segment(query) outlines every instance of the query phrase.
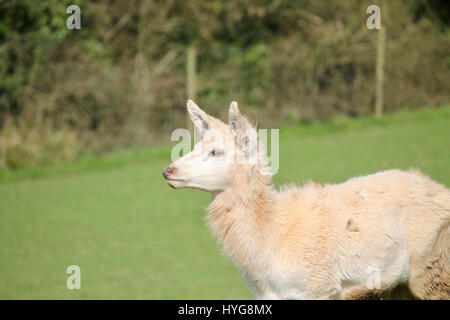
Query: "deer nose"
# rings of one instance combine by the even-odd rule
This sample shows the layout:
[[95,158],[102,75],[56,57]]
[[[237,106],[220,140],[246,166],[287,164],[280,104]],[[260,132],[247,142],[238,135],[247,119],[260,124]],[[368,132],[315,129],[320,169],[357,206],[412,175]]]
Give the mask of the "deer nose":
[[168,176],[172,174],[175,170],[175,168],[173,167],[168,167],[164,169],[162,174],[164,178],[168,178]]

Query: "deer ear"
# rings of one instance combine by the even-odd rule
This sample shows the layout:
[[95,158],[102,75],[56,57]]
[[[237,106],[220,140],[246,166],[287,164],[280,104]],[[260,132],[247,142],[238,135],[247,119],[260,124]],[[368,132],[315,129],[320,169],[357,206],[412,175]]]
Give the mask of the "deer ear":
[[233,101],[230,105],[229,112],[229,125],[231,128],[233,135],[236,135],[238,131],[242,131],[243,133],[247,133],[250,131],[255,130],[249,122],[246,117],[241,115],[240,111],[239,111],[237,102]]
[[247,154],[251,147],[254,147],[254,145],[257,141],[256,130],[249,122],[246,117],[242,116],[239,111],[237,102],[233,101],[230,105],[229,112],[229,124],[232,133],[239,148]]
[[187,109],[195,128],[200,134],[202,137],[204,134],[204,132],[210,129],[210,123],[208,117],[208,115],[195,104],[192,100],[188,100],[187,105]]
[[236,135],[239,128],[239,122],[241,118],[241,115],[239,111],[237,102],[236,101],[232,101],[229,108],[229,125],[234,136],[235,135]]

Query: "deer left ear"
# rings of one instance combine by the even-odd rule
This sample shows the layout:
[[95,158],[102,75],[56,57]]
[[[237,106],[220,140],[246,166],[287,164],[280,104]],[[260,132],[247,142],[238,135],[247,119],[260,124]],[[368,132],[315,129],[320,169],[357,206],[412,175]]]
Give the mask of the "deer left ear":
[[195,128],[200,134],[202,137],[206,131],[210,129],[210,123],[208,115],[195,104],[192,100],[188,100],[187,105],[187,109]]

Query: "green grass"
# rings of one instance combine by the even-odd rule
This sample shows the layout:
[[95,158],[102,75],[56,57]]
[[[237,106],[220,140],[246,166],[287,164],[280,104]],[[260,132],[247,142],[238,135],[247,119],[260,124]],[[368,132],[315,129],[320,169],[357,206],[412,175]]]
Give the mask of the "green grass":
[[[243,282],[239,271],[227,257],[221,254],[221,249],[211,235],[204,221],[206,207],[211,197],[207,193],[191,190],[173,190],[166,185],[161,176],[161,171],[170,161],[168,147],[134,152],[123,152],[104,157],[91,157],[56,167],[31,169],[18,172],[1,172],[0,181],[0,298],[65,299],[103,298],[133,299],[246,299],[251,297]],[[276,185],[288,182],[303,182],[310,178],[319,182],[341,182],[353,176],[391,168],[418,168],[436,180],[450,187],[450,108],[426,109],[416,113],[403,113],[387,116],[384,120],[342,118],[323,123],[292,124],[280,129],[280,169],[274,180]],[[82,274],[82,290],[66,290],[66,267],[73,264],[80,265]]]

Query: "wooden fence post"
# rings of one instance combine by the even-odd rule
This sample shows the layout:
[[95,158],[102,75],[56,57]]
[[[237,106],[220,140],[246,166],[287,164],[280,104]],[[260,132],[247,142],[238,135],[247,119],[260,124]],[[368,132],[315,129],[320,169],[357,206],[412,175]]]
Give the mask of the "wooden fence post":
[[384,102],[384,74],[385,52],[386,34],[385,27],[383,26],[378,30],[377,45],[376,70],[375,91],[376,91],[375,108],[375,114],[376,118],[382,118],[383,114]]
[[[187,98],[195,101],[196,97],[196,76],[197,54],[197,48],[193,45],[189,45],[187,49],[186,71],[187,77],[186,82],[187,80]],[[188,115],[187,122],[187,128],[193,133],[193,125]]]

